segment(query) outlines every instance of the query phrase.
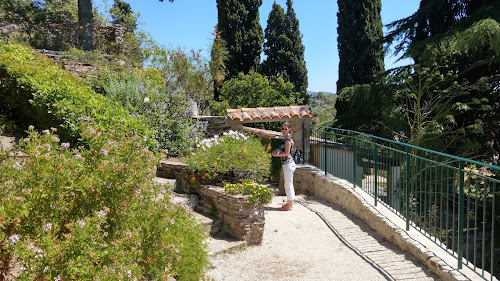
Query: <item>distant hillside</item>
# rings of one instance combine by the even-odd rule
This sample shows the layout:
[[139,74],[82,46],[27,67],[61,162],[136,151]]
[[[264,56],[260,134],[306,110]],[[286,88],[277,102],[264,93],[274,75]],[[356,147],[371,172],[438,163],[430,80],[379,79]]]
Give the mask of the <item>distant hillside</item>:
[[334,93],[325,91],[321,91],[317,92],[308,90],[307,93],[311,95],[316,95],[320,92],[322,92],[324,94],[337,95]]

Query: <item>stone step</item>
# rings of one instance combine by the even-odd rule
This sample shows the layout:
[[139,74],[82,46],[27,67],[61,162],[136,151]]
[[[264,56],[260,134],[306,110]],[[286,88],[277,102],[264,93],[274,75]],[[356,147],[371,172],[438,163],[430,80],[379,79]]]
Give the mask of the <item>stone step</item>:
[[214,255],[225,252],[242,248],[247,245],[246,241],[242,241],[228,236],[222,236],[225,234],[221,232],[221,228],[220,219],[214,216],[201,214],[197,212],[193,211],[192,213],[198,221],[202,222],[205,229],[210,236],[207,238],[206,242],[209,248],[209,255]]
[[154,177],[152,181],[162,186],[161,192],[164,194],[165,193],[169,191],[173,191],[175,189],[176,181],[175,179],[170,179],[159,177]]
[[221,253],[228,252],[244,248],[248,244],[244,241],[229,237],[210,237],[207,239],[207,243],[209,247],[209,255],[216,255]]

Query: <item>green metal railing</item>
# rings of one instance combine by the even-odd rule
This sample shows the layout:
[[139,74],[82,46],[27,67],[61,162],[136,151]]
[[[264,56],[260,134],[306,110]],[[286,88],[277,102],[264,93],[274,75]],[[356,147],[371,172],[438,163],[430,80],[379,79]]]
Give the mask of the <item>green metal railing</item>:
[[500,167],[434,151],[354,131],[304,124],[302,135],[304,161],[317,167],[334,176],[345,179],[352,183],[354,188],[361,188],[373,197],[373,205],[383,204],[406,220],[406,231],[412,226],[449,253],[456,256],[459,270],[464,264],[486,280],[494,280],[500,276],[500,230]]

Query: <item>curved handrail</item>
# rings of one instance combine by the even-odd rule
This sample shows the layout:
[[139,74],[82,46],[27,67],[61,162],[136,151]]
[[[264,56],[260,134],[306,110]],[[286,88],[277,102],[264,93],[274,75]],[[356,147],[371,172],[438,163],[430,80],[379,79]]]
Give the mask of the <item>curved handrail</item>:
[[478,161],[457,156],[428,149],[396,141],[364,133],[356,131],[344,129],[330,127],[315,125],[310,123],[306,123],[303,125],[308,125],[316,127],[328,129],[345,132],[348,132],[369,137],[385,141],[392,143],[419,150],[432,153],[443,156],[455,159],[459,161],[463,161],[469,163],[476,164],[495,169],[500,170],[500,166],[498,166]]

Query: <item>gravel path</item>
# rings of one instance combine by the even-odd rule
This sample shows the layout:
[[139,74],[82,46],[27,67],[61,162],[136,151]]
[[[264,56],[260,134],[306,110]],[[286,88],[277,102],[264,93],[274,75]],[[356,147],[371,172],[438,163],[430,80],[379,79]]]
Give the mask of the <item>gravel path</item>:
[[373,231],[370,227],[341,209],[325,201],[299,196],[292,211],[286,212],[278,210],[285,197],[279,196],[274,198],[266,211],[266,223],[262,245],[252,246],[242,250],[220,254],[212,257],[212,267],[207,274],[208,280],[224,281],[229,280],[326,280],[439,280],[412,256],[404,252]]

